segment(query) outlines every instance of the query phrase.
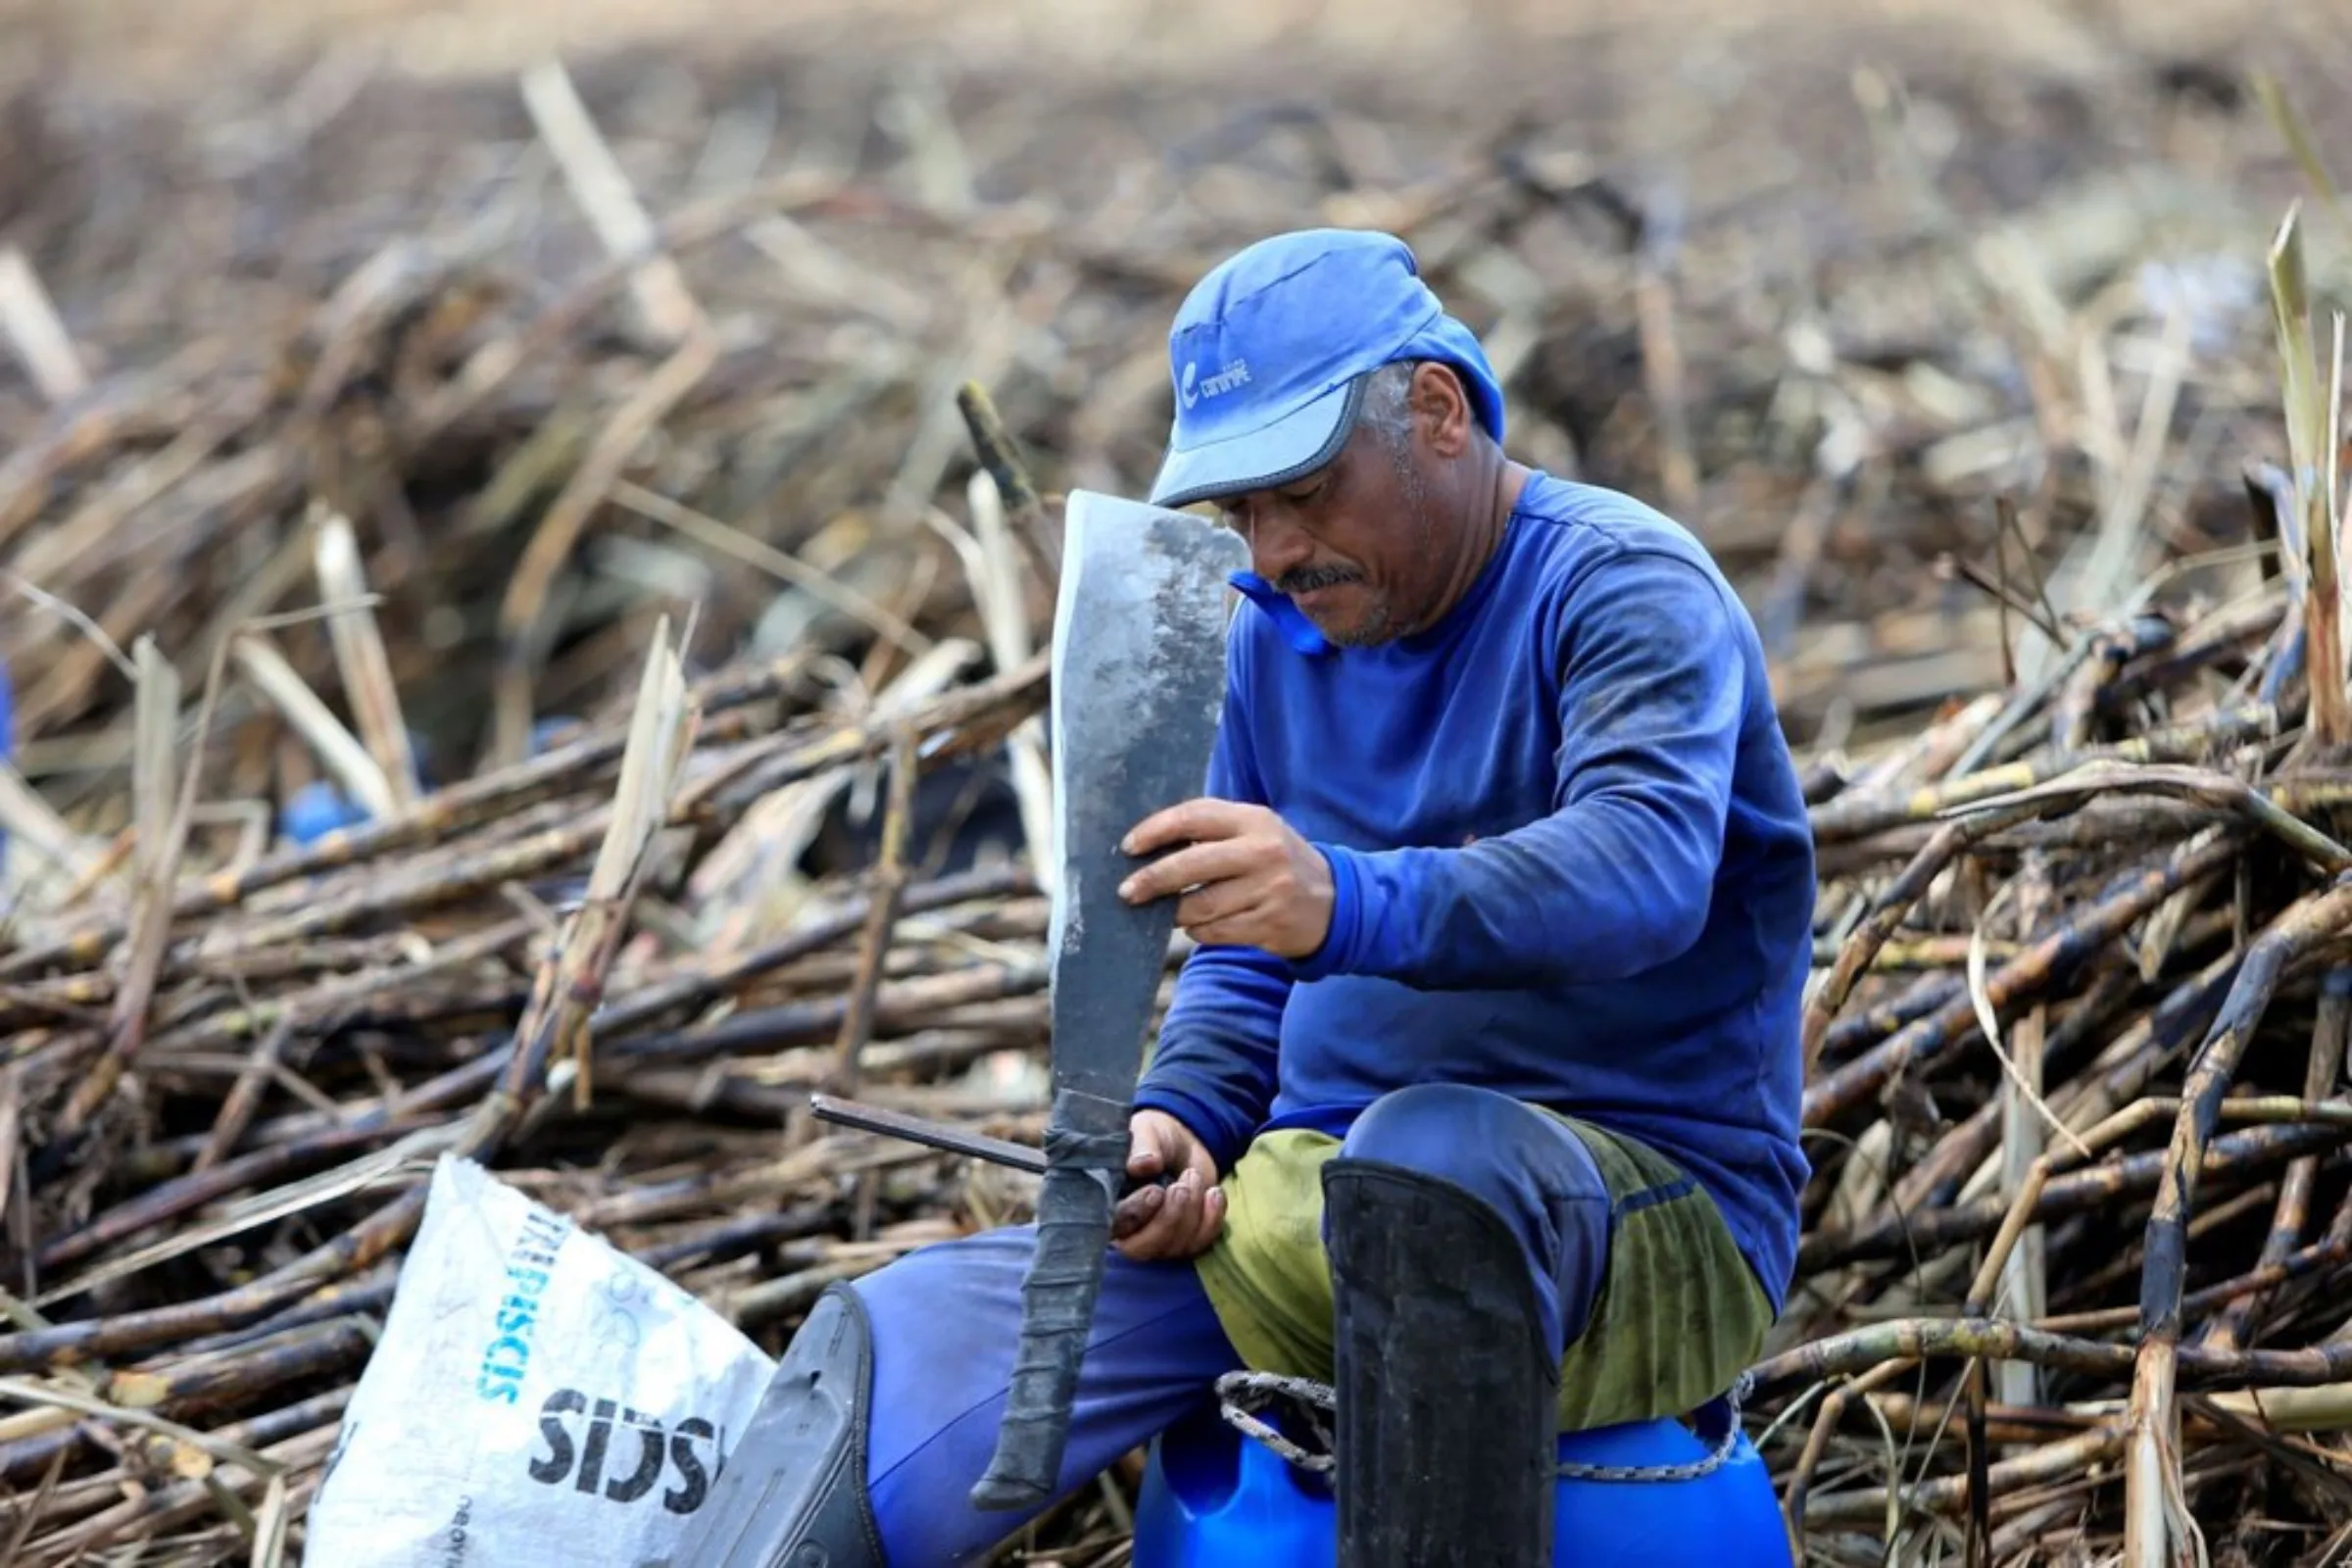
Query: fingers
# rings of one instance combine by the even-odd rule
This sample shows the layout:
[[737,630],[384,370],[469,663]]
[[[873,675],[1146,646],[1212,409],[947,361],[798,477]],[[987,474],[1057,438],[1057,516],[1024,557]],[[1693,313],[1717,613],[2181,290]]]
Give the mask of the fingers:
[[1223,1193],[1197,1165],[1188,1165],[1183,1175],[1166,1186],[1142,1189],[1122,1200],[1114,1212],[1113,1243],[1123,1254],[1136,1261],[1192,1257],[1212,1245],[1221,1229],[1227,1203]]
[[[1190,1257],[1212,1244],[1222,1229],[1226,1199],[1217,1182],[1217,1164],[1205,1146],[1177,1119],[1161,1111],[1145,1109],[1131,1118],[1131,1146],[1127,1166],[1130,1176],[1143,1185],[1123,1197],[1113,1209],[1112,1242],[1122,1253],[1137,1260]],[[1174,1180],[1165,1180],[1164,1172],[1175,1171]]]
[[1120,895],[1131,902],[1141,903],[1189,888],[1240,878],[1261,868],[1279,850],[1253,835],[1208,841],[1173,853],[1134,872],[1120,885]]
[[1206,1250],[1214,1243],[1221,1232],[1226,1210],[1226,1198],[1221,1186],[1197,1186],[1193,1189],[1199,1196],[1197,1200],[1198,1216],[1180,1241],[1180,1256],[1191,1257]]
[[1121,841],[1120,849],[1130,855],[1147,855],[1169,845],[1225,838],[1244,830],[1256,808],[1205,796],[1160,810],[1135,825]]
[[1124,1242],[1133,1237],[1161,1212],[1168,1189],[1158,1185],[1144,1185],[1123,1198],[1114,1208],[1112,1230],[1113,1242]]
[[1125,1169],[1137,1186],[1114,1206],[1112,1236],[1115,1242],[1133,1235],[1160,1212],[1166,1188],[1156,1181],[1169,1161],[1163,1131],[1152,1118],[1140,1118],[1131,1125],[1132,1146]]
[[1211,884],[1184,894],[1177,904],[1175,917],[1176,924],[1197,937],[1200,930],[1225,922],[1242,920],[1265,906],[1264,892],[1259,882],[1235,879]]
[[1196,1141],[1190,1143],[1185,1152],[1186,1172],[1196,1177],[1200,1187],[1216,1193],[1221,1200],[1222,1194],[1218,1184],[1218,1168],[1215,1160],[1204,1146]]
[[1132,827],[1120,843],[1121,850],[1130,855],[1147,855],[1169,845],[1213,836],[1206,831],[1206,822],[1219,814],[1216,808],[1222,804],[1206,798],[1185,802],[1153,813]]

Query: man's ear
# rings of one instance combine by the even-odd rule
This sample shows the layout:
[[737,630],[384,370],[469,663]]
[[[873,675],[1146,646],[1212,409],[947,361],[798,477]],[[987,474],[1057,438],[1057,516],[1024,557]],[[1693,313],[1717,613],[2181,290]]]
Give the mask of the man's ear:
[[1410,386],[1409,405],[1415,423],[1436,456],[1446,459],[1458,458],[1468,450],[1477,426],[1475,409],[1458,374],[1449,367],[1434,362],[1425,362],[1416,368]]

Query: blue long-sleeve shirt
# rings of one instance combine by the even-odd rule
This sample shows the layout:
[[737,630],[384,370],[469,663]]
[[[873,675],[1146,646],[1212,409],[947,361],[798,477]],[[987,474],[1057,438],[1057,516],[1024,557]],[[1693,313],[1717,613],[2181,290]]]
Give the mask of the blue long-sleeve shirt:
[[1537,473],[1528,481],[1494,555],[1464,599],[1431,629],[1376,648],[1337,649],[1260,583],[1236,616],[1228,645],[1228,690],[1206,792],[1271,808],[1330,859],[1336,897],[1329,933],[1318,953],[1293,963],[1254,949],[1203,946],[1187,960],[1137,1100],[1179,1117],[1227,1169],[1261,1129],[1308,1124],[1338,1136],[1380,1094],[1431,1080],[1482,1085],[1642,1140],[1686,1168],[1713,1197],[1777,1310],[1784,1302],[1799,1233],[1800,993],[1810,961],[1813,840],[1751,619],[1698,541],[1680,525],[1628,496]]

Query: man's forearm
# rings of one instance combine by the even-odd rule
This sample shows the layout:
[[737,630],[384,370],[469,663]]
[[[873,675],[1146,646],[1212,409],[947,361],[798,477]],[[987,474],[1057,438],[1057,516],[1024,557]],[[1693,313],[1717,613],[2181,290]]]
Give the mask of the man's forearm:
[[[1715,859],[1690,813],[1664,812],[1644,803],[1607,802],[1555,815],[1511,834],[1461,850],[1411,850],[1371,854],[1330,850],[1339,896],[1333,943],[1318,958],[1331,972],[1374,975],[1428,989],[1488,989],[1603,981],[1638,974],[1677,956],[1694,943],[1706,922]],[[1301,972],[1318,972],[1312,959]]]

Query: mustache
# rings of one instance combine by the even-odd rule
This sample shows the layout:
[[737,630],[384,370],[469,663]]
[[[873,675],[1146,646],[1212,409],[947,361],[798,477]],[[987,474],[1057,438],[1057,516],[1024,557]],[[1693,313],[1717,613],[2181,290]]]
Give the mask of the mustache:
[[1333,564],[1303,566],[1285,573],[1276,579],[1275,587],[1285,595],[1296,596],[1322,589],[1362,581],[1362,573],[1352,568]]

